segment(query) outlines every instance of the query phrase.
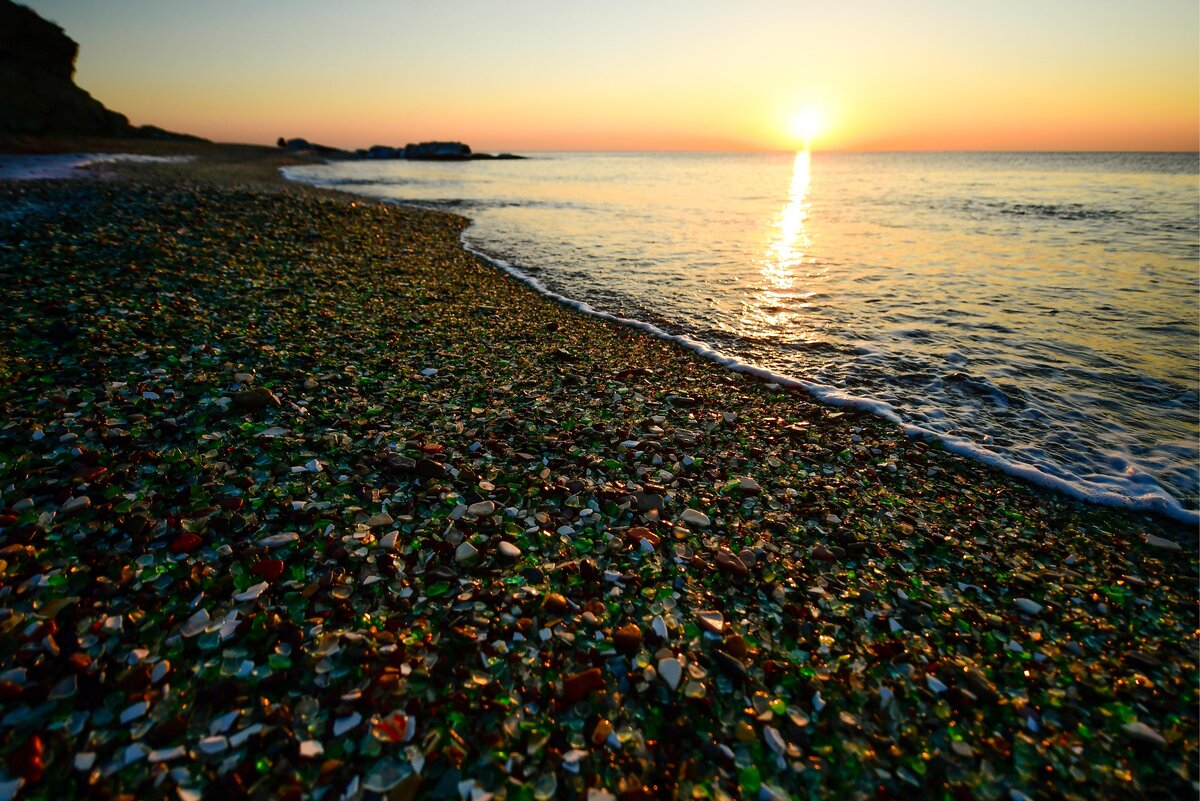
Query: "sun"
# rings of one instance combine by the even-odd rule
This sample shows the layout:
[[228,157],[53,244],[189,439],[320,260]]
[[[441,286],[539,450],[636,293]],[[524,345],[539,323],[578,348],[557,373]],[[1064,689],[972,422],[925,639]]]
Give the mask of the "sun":
[[812,141],[821,135],[826,126],[826,120],[823,111],[814,107],[805,107],[794,112],[789,119],[788,132],[797,142],[802,142],[806,150]]

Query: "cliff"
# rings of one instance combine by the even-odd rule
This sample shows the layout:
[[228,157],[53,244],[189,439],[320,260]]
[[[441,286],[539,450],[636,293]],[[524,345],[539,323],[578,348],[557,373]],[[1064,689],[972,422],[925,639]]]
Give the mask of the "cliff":
[[8,0],[0,0],[0,133],[39,136],[68,135],[170,139],[202,141],[197,137],[169,132],[152,126],[137,127],[130,124],[126,116],[108,109],[74,82],[75,61],[79,47],[60,27],[44,19],[30,9]]

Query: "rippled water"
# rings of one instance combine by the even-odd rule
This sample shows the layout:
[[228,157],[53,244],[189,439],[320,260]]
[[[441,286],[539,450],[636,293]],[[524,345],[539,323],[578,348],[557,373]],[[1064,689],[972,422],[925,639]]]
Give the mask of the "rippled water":
[[524,161],[451,163],[349,162],[287,169],[289,177],[381,198],[460,211],[475,221],[465,238],[475,248],[506,261],[553,291],[603,310],[691,337],[744,362],[813,383],[818,396],[860,398],[868,406],[994,464],[1093,499],[1150,508],[1195,521],[1198,474],[1198,262],[1200,242],[1198,155],[1194,154],[620,154],[544,154]]

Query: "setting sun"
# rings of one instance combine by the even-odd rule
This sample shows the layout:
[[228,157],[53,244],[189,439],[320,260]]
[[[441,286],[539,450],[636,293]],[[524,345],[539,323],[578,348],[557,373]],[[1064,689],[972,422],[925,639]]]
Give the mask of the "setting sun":
[[812,141],[824,131],[826,126],[825,115],[820,109],[809,107],[796,111],[790,118],[788,128],[789,135],[807,149]]

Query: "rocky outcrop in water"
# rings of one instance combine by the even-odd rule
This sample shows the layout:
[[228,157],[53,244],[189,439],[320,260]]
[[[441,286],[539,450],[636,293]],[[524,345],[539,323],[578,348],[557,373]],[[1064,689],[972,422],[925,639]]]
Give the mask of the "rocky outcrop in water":
[[75,63],[79,47],[59,26],[44,19],[30,9],[7,0],[0,0],[0,134],[35,135],[63,135],[171,139],[202,141],[197,137],[174,133],[152,126],[133,127],[125,115],[110,110],[73,82]]
[[396,159],[450,161],[503,159],[521,159],[525,157],[507,153],[497,155],[473,152],[469,145],[459,142],[432,142],[412,143],[402,146],[374,145],[369,148],[361,148],[354,151],[342,150],[312,143],[305,139],[280,137],[276,143],[278,147],[294,151],[312,151],[327,157],[355,159]]

